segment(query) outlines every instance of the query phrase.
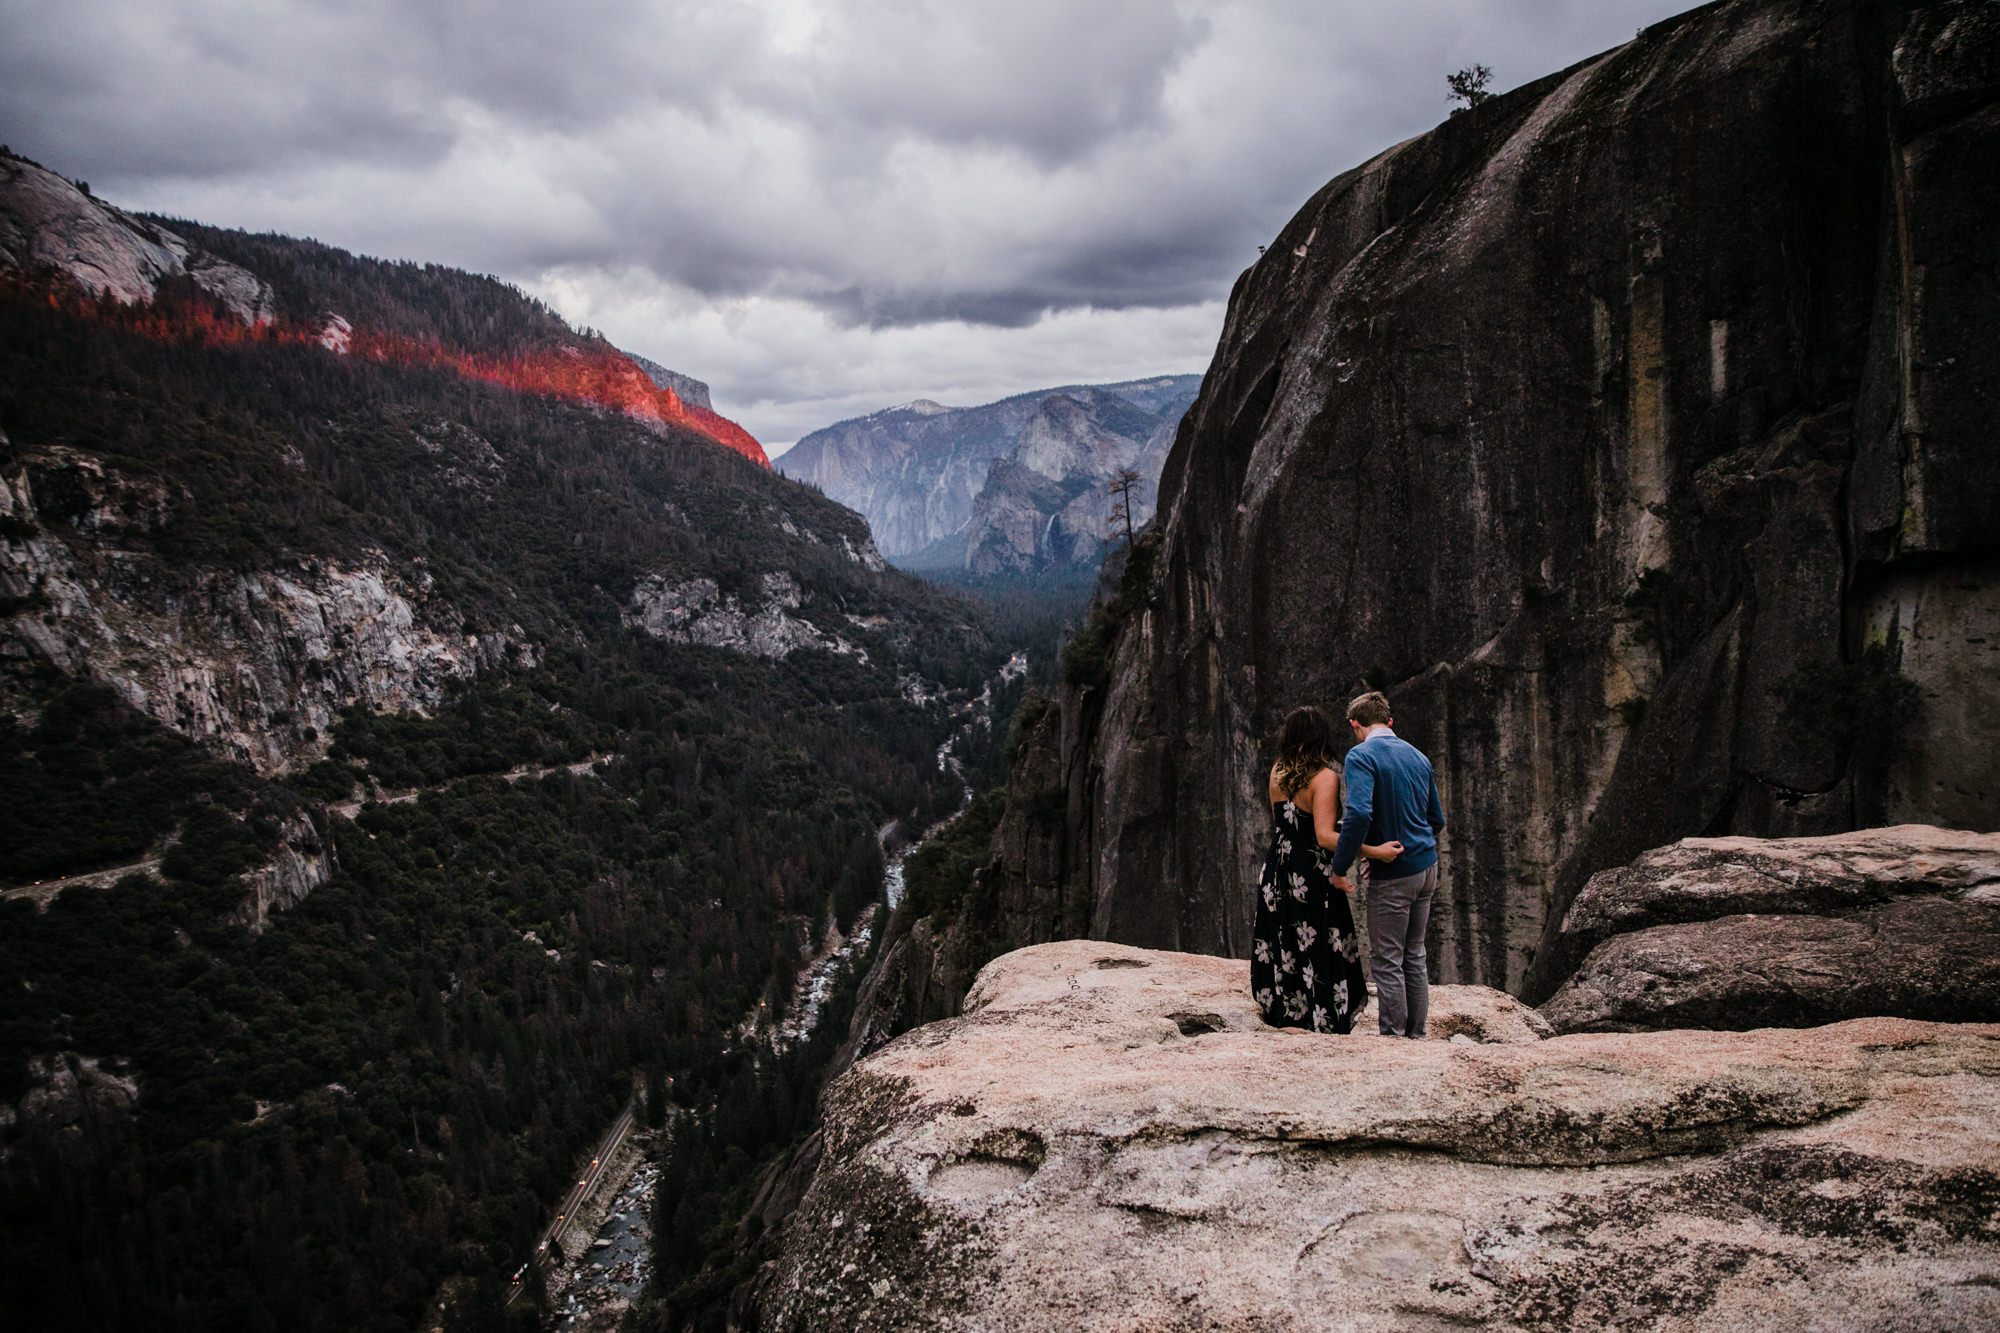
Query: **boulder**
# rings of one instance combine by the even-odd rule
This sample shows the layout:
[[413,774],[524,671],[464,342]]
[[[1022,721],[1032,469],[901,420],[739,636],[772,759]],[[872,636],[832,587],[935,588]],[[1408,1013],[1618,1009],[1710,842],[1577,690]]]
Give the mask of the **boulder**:
[[1767,839],[1744,837],[1690,838],[1644,853],[1626,865],[1595,874],[1578,896],[1560,926],[1563,939],[1594,944],[1613,934],[1668,923],[1705,920],[1734,913],[1840,913],[1912,896],[1949,897],[2000,906],[2000,835],[1921,825],[1903,825],[1818,837]]
[[1656,1028],[1806,1026],[1877,1014],[1941,1021],[2000,1021],[2000,835],[1910,825],[1823,837],[1763,840],[1746,838],[1687,839],[1592,877],[1566,915],[1556,947],[1584,960],[1542,1011],[1558,1031],[1632,1031]]
[[763,1329],[1238,1330],[1505,1328],[1760,1329],[1807,1322],[1817,1329],[1990,1328],[2000,1319],[2000,1027],[1867,1019],[1804,1031],[1589,1034],[1540,1039],[1534,1020],[1507,996],[1474,987],[1438,987],[1431,1035],[1456,1026],[1472,1042],[1327,1036],[1263,1026],[1249,1000],[1246,963],[1073,940],[1008,953],[983,970],[959,1017],[914,1030],[858,1064],[828,1090],[819,1170],[741,1314]]
[[1934,1020],[2000,1022],[2000,909],[1932,899],[1898,903],[1848,916],[1738,914],[1692,924],[1656,927],[1616,937],[1591,953],[1583,966],[1543,1007],[1543,1017],[1562,1032],[1703,1028],[1802,1027],[1877,1014]]

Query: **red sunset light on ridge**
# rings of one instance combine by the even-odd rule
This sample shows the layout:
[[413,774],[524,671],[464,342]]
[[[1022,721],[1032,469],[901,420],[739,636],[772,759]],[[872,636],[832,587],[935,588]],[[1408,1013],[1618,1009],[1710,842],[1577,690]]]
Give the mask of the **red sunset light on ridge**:
[[204,303],[163,303],[145,307],[116,306],[114,316],[101,303],[65,303],[52,291],[47,298],[52,305],[70,305],[77,313],[106,319],[142,336],[165,341],[185,340],[227,345],[267,342],[315,344],[341,354],[397,364],[443,368],[468,378],[522,392],[596,404],[648,422],[684,426],[768,469],[771,465],[760,443],[743,427],[708,409],[685,403],[673,390],[655,384],[629,357],[606,344],[538,348],[500,356],[469,352],[400,335],[351,327],[336,348],[325,333],[289,323],[249,325]]

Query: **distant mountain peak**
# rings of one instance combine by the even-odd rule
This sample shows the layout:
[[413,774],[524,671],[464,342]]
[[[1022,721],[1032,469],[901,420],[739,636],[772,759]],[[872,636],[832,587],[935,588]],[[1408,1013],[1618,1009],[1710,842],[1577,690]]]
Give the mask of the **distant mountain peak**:
[[953,408],[924,398],[811,432],[780,460],[780,469],[867,516],[883,554],[917,568],[962,567],[981,576],[1010,571],[1032,573],[1094,561],[1108,525],[1109,498],[1103,484],[1121,468],[1136,468],[1145,479],[1134,520],[1149,517],[1152,491],[1180,418],[1199,391],[1201,376],[1181,375],[1102,385],[1067,385],[1038,390],[975,407]]

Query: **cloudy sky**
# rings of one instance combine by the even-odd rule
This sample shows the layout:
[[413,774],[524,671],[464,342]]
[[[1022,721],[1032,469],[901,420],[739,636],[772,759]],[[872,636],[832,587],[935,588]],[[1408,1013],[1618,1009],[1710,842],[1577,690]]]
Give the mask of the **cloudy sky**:
[[1481,61],[1504,90],[1631,38],[1636,29],[1689,6],[1677,0],[753,0],[0,0],[0,140],[125,206],[313,237],[371,255],[437,261],[502,275],[627,348],[712,383],[717,406],[776,448],[823,424],[919,397],[966,404],[1050,385],[1205,369],[1231,281],[1325,180],[1447,115],[1446,73]]

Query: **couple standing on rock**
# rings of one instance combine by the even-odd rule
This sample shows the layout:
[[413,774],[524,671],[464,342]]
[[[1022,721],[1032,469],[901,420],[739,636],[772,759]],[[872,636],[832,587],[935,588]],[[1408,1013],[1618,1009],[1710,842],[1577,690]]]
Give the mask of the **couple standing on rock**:
[[1274,834],[1260,879],[1251,967],[1252,994],[1269,1024],[1346,1034],[1368,998],[1345,874],[1358,854],[1368,860],[1365,901],[1380,1034],[1423,1040],[1429,1002],[1425,934],[1437,878],[1437,836],[1444,822],[1431,764],[1421,752],[1395,735],[1388,699],[1372,691],[1349,703],[1346,718],[1356,741],[1338,770],[1333,765],[1335,730],[1323,712],[1311,706],[1295,709],[1285,718],[1268,784]]

